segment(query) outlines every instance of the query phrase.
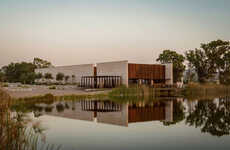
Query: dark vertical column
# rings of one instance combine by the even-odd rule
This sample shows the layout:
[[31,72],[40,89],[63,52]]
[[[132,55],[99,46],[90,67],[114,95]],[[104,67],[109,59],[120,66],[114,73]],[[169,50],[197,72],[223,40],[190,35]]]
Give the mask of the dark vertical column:
[[117,77],[115,77],[115,87],[117,86],[117,82],[116,84],[117,80]]
[[111,75],[110,80],[111,87],[113,87],[113,82],[112,84],[113,78]]
[[110,86],[112,89],[113,84],[112,86],[112,77],[110,77]]
[[88,88],[90,88],[90,77],[88,77],[87,80],[88,84]]
[[100,89],[101,80],[101,77],[99,77],[99,80],[97,84]]
[[86,77],[84,77],[84,87],[86,87]]
[[110,78],[111,78],[109,75],[108,79],[109,83],[109,88],[111,88],[111,83],[110,80],[111,82]]
[[88,88],[89,83],[88,82],[88,76],[86,79],[86,87]]
[[83,79],[83,85],[85,88],[85,76]]

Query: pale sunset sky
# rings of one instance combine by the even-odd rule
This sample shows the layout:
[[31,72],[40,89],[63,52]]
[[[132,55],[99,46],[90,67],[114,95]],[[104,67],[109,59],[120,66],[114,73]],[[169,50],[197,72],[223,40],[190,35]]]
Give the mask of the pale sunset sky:
[[218,39],[230,40],[230,0],[0,0],[0,67],[11,62],[32,61],[34,57],[39,57],[50,61],[55,65],[67,65],[84,64],[109,61],[124,60],[128,60],[139,63],[154,63],[158,55],[165,49],[171,49],[183,53],[189,49],[199,48],[201,42],[207,42]]

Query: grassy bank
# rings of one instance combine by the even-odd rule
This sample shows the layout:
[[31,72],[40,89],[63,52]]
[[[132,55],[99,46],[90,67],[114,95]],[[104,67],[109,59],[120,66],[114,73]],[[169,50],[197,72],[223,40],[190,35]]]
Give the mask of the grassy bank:
[[80,95],[67,95],[59,96],[55,96],[51,94],[45,94],[45,95],[29,97],[14,99],[13,100],[14,105],[16,103],[34,103],[32,102],[41,103],[52,103],[56,101],[61,101],[76,100],[93,99],[102,99],[102,100],[106,98],[107,96],[107,94],[101,94],[85,95],[86,94]]
[[181,90],[181,94],[185,97],[190,98],[198,98],[207,97],[224,96],[228,96],[230,93],[230,86],[221,85],[213,84],[202,84],[195,83],[191,84],[187,84],[185,88]]
[[56,101],[64,101],[91,100],[110,100],[118,102],[136,101],[145,100],[161,100],[165,98],[169,98],[184,97],[190,99],[198,99],[203,97],[204,98],[209,96],[215,97],[227,95],[230,93],[230,87],[225,86],[221,85],[211,84],[189,84],[183,89],[174,89],[170,92],[161,88],[150,88],[146,86],[131,86],[128,88],[124,86],[119,87],[112,90],[108,93],[96,94],[92,94],[88,95],[84,94],[80,95],[71,95],[55,96],[51,94],[46,94],[46,95],[30,97],[14,99],[12,100],[14,104],[21,103],[19,104],[28,103],[48,103],[46,104],[52,103]]
[[[27,150],[48,149],[60,149],[60,146],[59,148],[54,146],[44,144],[46,143],[40,143],[40,138],[41,132],[37,131],[42,131],[40,127],[37,123],[33,124],[33,123],[26,115],[22,113],[12,112],[11,113],[10,108],[13,102],[9,95],[4,92],[4,91],[0,89],[0,149],[3,150]],[[27,126],[30,124],[30,127]]]

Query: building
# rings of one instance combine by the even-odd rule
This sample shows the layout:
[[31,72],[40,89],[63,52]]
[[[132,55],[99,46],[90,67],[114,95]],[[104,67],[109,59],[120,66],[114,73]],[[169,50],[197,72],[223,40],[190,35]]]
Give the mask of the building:
[[[35,73],[42,73],[43,75],[43,77],[46,73],[50,73],[52,76],[54,78],[49,81],[51,82],[57,82],[56,80],[56,76],[58,73],[62,73],[66,76],[69,76],[68,83],[80,83],[81,77],[84,76],[92,76],[94,73],[94,64],[82,64],[84,65],[80,65],[64,66],[53,67],[47,68],[37,69],[36,68]],[[48,82],[44,79],[40,79],[35,82]]]
[[[173,84],[173,69],[172,64],[140,64],[130,63],[127,61],[116,61],[112,62],[108,62],[93,64],[80,65],[68,66],[56,67],[41,69],[36,69],[35,72],[44,74],[47,73],[51,73],[54,78],[55,78],[58,73],[63,73],[70,77],[68,82],[74,82],[79,83],[82,87],[95,88],[108,88],[115,87],[120,85],[124,85],[128,86],[128,85],[133,83],[144,84],[148,84],[150,85],[158,83],[165,84]],[[57,82],[53,78],[52,82]],[[40,80],[36,82],[43,82]],[[75,77],[72,80],[71,77]]]

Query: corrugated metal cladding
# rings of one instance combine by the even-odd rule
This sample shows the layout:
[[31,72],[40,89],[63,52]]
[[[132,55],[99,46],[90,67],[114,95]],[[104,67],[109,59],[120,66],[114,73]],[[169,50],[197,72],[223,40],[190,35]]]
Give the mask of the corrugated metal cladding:
[[160,80],[164,80],[165,78],[165,67],[164,65],[160,65],[144,64],[128,64],[128,75],[129,79],[147,79]]

